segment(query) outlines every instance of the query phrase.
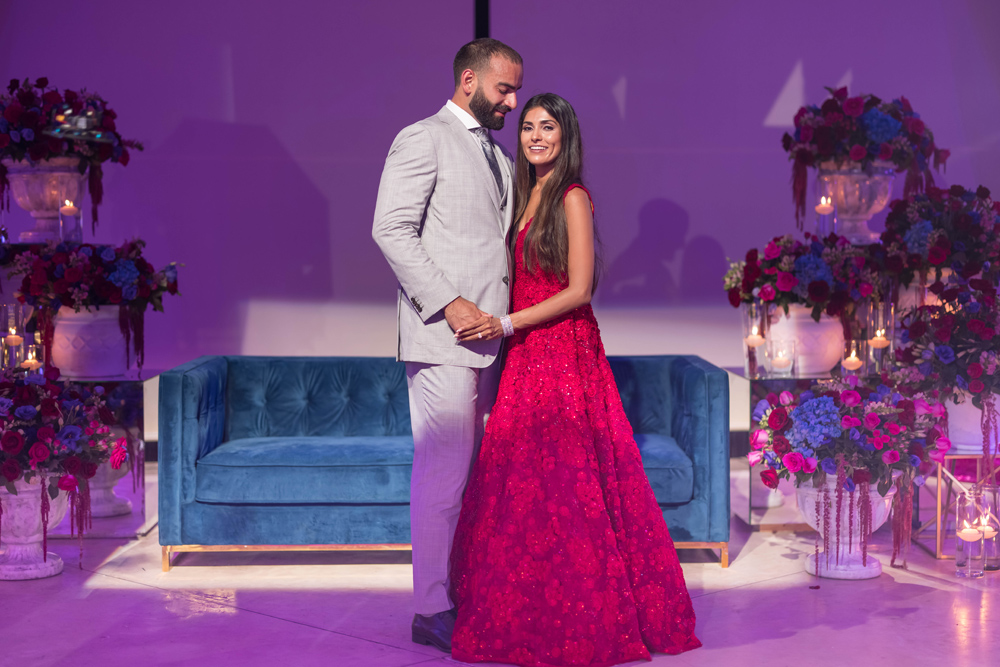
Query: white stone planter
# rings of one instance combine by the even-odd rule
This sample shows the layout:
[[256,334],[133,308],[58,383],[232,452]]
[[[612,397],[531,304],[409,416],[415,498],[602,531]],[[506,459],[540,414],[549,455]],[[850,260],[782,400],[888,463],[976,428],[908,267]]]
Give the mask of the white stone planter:
[[949,454],[960,454],[983,455],[983,436],[981,427],[982,411],[973,404],[970,396],[966,395],[963,403],[957,405],[949,400],[945,404],[948,414],[948,436],[952,444]]
[[115,494],[114,489],[119,480],[123,478],[129,471],[129,466],[126,462],[117,470],[111,467],[110,462],[105,462],[99,466],[95,476],[89,480],[91,517],[102,518],[118,516],[129,514],[132,510],[132,504],[130,500],[122,498]]
[[35,228],[20,234],[19,240],[24,243],[42,243],[60,239],[59,209],[68,199],[81,208],[87,182],[87,176],[79,172],[80,159],[76,157],[57,157],[42,161],[34,165],[26,161],[3,160],[3,165],[7,168],[11,194],[15,202],[35,219]]
[[[63,570],[63,560],[53,552],[43,553],[43,532],[41,516],[41,490],[35,477],[35,484],[27,484],[22,479],[14,483],[17,495],[10,494],[4,487],[0,485],[0,503],[3,509],[2,528],[0,535],[0,580],[22,580],[37,579],[57,575]],[[52,530],[63,520],[68,507],[68,494],[61,490],[58,496],[50,502],[48,529]]]
[[823,314],[819,322],[812,320],[810,309],[802,305],[794,304],[789,307],[789,313],[787,317],[780,308],[775,310],[770,319],[768,335],[772,340],[795,340],[796,374],[801,376],[816,375],[826,375],[836,366],[843,356],[844,346],[843,328],[840,320]]
[[[822,536],[824,503],[829,502],[830,543],[825,543],[817,564],[816,553],[807,556],[806,571],[815,575],[819,566],[819,576],[826,578],[856,580],[878,577],[882,570],[879,561],[871,554],[864,564],[861,545],[863,537],[867,539],[868,535],[862,535],[859,514],[861,499],[860,491],[854,491],[853,514],[850,510],[850,494],[844,490],[840,526],[836,521],[836,480],[834,476],[827,476],[825,486],[828,493],[824,494],[824,487],[817,488],[807,484],[796,488],[798,506],[804,520]],[[894,485],[883,498],[872,483],[869,493],[872,509],[871,531],[878,529],[888,518],[896,489]],[[817,500],[819,500],[819,511],[817,514]]]
[[61,307],[54,319],[54,330],[52,352],[52,364],[60,369],[62,376],[69,378],[98,378],[123,376],[127,369],[126,348],[119,324],[119,308],[115,306],[103,306],[99,310],[74,312],[71,308]]

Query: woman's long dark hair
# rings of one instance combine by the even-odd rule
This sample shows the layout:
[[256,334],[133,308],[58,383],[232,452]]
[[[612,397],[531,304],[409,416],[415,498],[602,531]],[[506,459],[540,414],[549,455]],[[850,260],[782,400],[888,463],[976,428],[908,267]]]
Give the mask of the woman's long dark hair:
[[[516,159],[516,175],[514,205],[514,220],[519,221],[526,210],[531,191],[537,180],[534,166],[527,161],[519,138],[526,114],[533,108],[541,107],[551,115],[561,128],[561,148],[552,171],[542,191],[538,208],[525,237],[523,259],[515,257],[515,261],[523,261],[526,270],[533,271],[539,269],[565,280],[568,269],[568,244],[566,220],[563,198],[567,188],[574,184],[582,184],[582,142],[577,117],[572,107],[563,97],[550,93],[543,93],[530,98],[520,114],[518,129],[518,147]],[[597,286],[601,265],[596,225],[594,230],[595,256],[593,290]],[[512,248],[516,241],[516,233],[511,236]]]

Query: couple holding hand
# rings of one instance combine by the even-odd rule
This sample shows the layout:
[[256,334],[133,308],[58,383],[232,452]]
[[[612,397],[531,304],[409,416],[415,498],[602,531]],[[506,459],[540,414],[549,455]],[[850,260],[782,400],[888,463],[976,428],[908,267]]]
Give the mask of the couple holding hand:
[[516,159],[492,140],[489,131],[502,129],[506,113],[515,110],[523,72],[521,55],[498,40],[480,39],[461,47],[454,61],[455,94],[437,114],[404,129],[396,138],[387,157],[379,189],[373,235],[399,281],[398,359],[405,362],[415,449],[411,485],[411,525],[415,606],[413,641],[437,646],[463,661],[492,661],[523,665],[608,665],[650,657],[650,652],[678,653],[701,646],[694,634],[695,618],[675,549],[643,468],[604,350],[590,301],[599,274],[592,202],[582,182],[582,148],[577,116],[567,100],[550,93],[533,96],[520,113]]

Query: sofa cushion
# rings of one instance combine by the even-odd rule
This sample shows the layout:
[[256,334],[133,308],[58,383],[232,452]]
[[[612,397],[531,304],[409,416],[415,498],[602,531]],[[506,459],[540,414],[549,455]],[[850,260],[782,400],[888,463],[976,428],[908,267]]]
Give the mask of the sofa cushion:
[[224,443],[196,463],[196,500],[200,502],[237,504],[378,503],[409,503],[413,445],[412,436],[358,436],[352,437],[301,436],[245,438]]
[[641,454],[643,465],[657,501],[661,504],[672,504],[685,503],[693,499],[693,466],[691,460],[680,448],[672,437],[656,434],[635,433],[635,439]]

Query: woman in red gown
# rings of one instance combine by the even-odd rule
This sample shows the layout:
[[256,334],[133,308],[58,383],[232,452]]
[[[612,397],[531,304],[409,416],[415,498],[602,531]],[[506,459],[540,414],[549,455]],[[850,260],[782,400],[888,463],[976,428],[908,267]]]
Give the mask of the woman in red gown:
[[589,300],[595,284],[595,236],[589,192],[581,184],[581,141],[576,115],[567,101],[551,93],[529,99],[520,117],[515,201],[513,310],[510,318],[486,318],[455,334],[462,340],[511,335],[498,395],[464,499],[451,556],[451,580],[457,616],[452,642],[452,656],[466,662],[493,661],[527,666],[608,665],[650,657],[651,652],[679,653],[701,646],[694,634],[695,617],[674,546],[647,478],[608,363]]

